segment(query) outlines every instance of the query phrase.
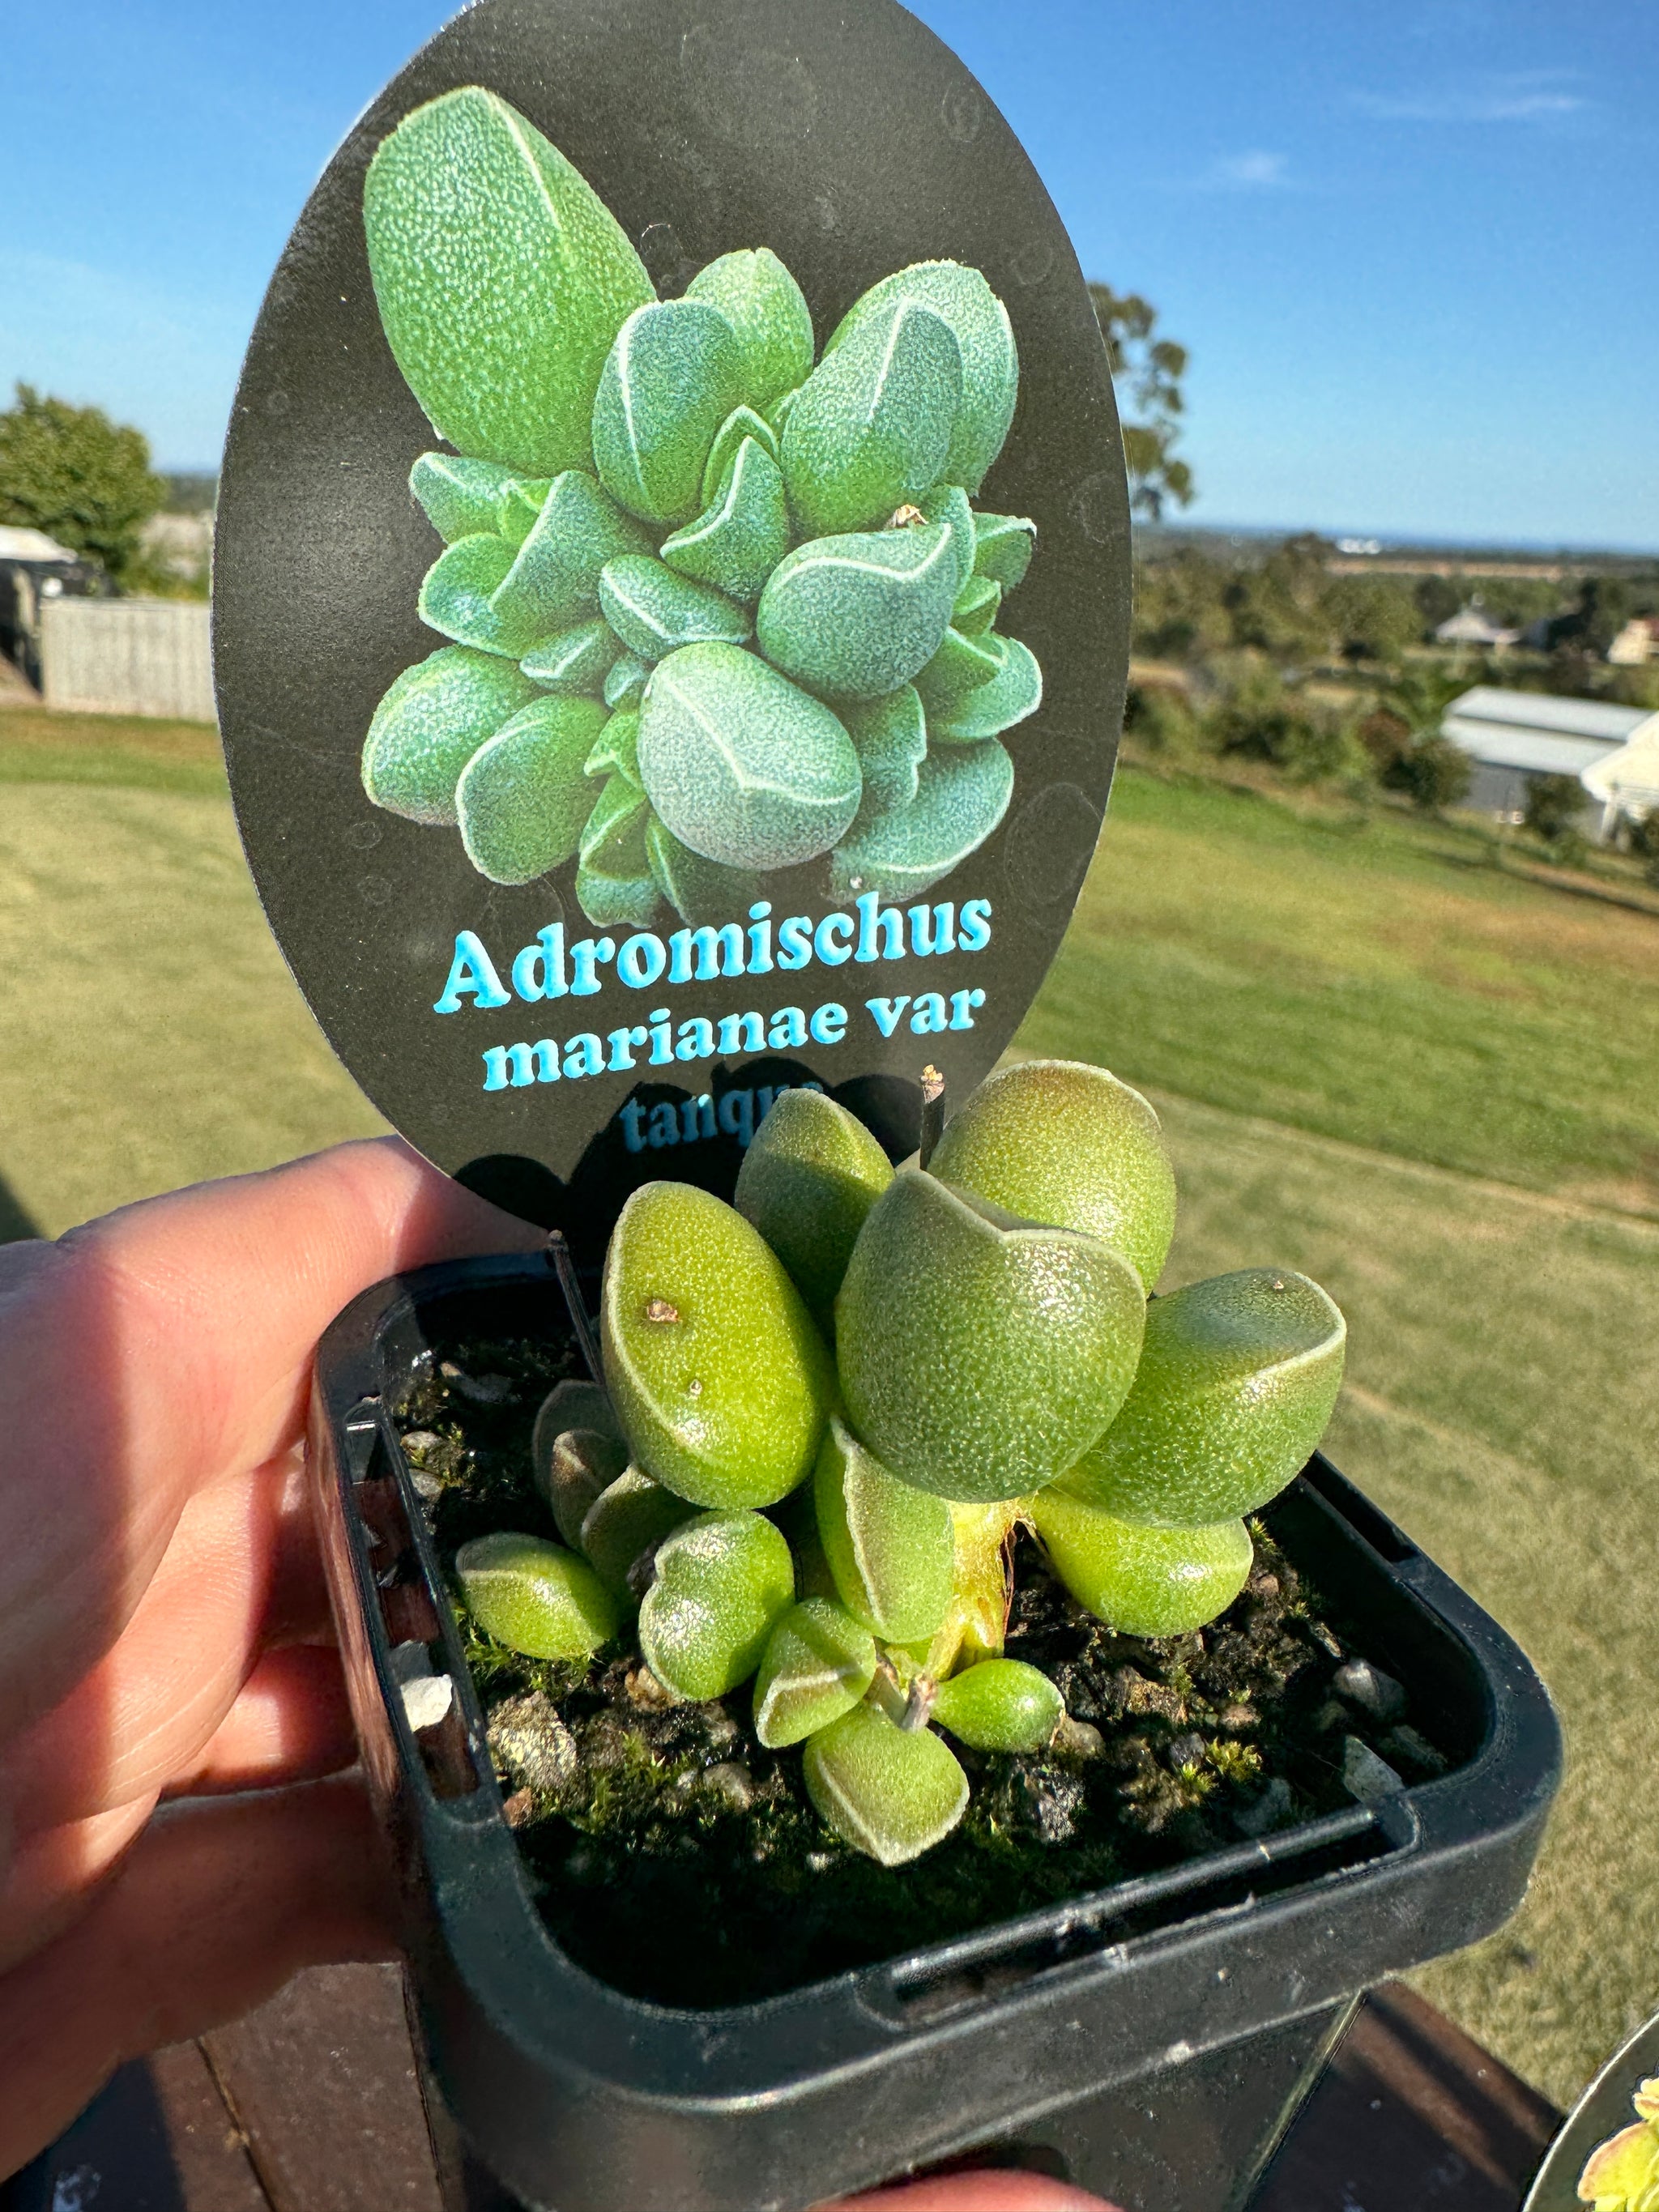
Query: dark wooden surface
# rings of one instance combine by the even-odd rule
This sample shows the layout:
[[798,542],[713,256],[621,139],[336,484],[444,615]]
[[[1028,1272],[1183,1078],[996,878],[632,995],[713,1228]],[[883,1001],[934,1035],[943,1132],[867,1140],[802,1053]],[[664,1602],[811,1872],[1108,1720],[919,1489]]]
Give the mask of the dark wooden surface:
[[[301,1975],[276,1999],[237,2024],[125,2068],[61,2141],[0,2194],[0,2212],[441,2212],[440,2200],[395,1968],[346,1966]],[[1516,2212],[1561,2115],[1498,2061],[1402,1984],[1389,1984],[1368,1997],[1276,2160],[1250,2212]]]

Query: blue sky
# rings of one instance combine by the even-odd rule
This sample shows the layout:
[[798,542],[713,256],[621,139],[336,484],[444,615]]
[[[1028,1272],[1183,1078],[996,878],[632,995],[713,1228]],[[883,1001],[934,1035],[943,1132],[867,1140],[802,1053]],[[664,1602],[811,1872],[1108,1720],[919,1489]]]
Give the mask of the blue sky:
[[[1088,272],[1150,295],[1193,354],[1188,451],[1201,488],[1193,520],[1498,540],[1659,547],[1659,287],[1653,283],[1652,228],[1659,185],[1659,44],[1644,0],[921,0],[915,11],[961,53],[1019,131],[1061,210]],[[77,0],[8,12],[0,181],[0,394],[18,377],[139,423],[165,466],[213,464],[239,362],[267,276],[313,179],[356,112],[448,11],[422,0],[285,0],[281,9],[207,0]]]

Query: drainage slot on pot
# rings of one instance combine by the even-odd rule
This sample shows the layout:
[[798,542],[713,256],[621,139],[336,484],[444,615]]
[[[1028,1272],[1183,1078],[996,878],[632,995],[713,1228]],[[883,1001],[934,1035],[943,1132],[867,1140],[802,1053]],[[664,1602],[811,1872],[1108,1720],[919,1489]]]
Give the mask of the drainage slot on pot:
[[480,1785],[454,1679],[447,1670],[441,1614],[428,1578],[428,1568],[407,1512],[406,1495],[384,1432],[377,1421],[355,1424],[347,1432],[354,1450],[352,1498],[362,1521],[402,1711],[434,1795],[443,1800],[469,1795]]
[[1355,1813],[1318,1824],[1321,1831],[1299,1845],[1292,1838],[1242,1865],[1231,1865],[1206,1878],[1159,1885],[1158,1894],[1127,1899],[1121,1905],[1074,1909],[1056,1923],[1008,1948],[896,1972],[888,1985],[902,2017],[925,2020],[997,1996],[1048,1971],[1214,1915],[1251,1908],[1283,1892],[1350,1874],[1402,1845],[1385,1833],[1370,1814]]

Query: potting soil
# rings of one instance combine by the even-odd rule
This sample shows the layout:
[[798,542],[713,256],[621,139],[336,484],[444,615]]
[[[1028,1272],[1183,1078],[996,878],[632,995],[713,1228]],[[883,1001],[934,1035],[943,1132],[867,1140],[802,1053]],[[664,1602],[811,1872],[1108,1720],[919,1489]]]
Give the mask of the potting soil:
[[[507,1651],[473,1626],[456,1601],[498,1775],[532,1893],[552,1937],[579,1966],[630,1996],[666,2005],[712,2008],[763,1999],[1260,1836],[1442,1771],[1446,1762],[1413,1726],[1399,1686],[1367,1662],[1352,1627],[1254,1522],[1255,1563],[1245,1591],[1218,1621],[1185,1638],[1148,1639],[1117,1633],[1075,1606],[1028,1534],[1017,1540],[1006,1651],[1052,1677],[1074,1723],[1064,1748],[1023,1756],[989,1755],[952,1745],[970,1778],[971,1802],[957,1831],[916,1862],[890,1870],[858,1853],[825,1827],[805,1795],[799,1747],[771,1753],[752,1734],[750,1685],[709,1704],[673,1704],[624,1639],[583,1665],[537,1661]],[[531,1428],[544,1394],[574,1368],[574,1348],[517,1339],[434,1346],[395,1413],[445,1571],[460,1543],[495,1529],[552,1534],[550,1515],[531,1481]]]

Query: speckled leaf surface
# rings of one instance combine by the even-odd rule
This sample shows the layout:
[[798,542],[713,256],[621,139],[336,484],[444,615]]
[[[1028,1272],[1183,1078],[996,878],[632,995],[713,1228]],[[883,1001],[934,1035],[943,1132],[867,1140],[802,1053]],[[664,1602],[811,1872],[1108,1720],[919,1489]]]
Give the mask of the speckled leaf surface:
[[536,689],[511,661],[459,647],[446,647],[398,676],[377,708],[364,744],[361,772],[365,791],[374,805],[428,826],[453,826],[456,822],[456,786],[471,755],[514,714],[537,696]]
[[1008,805],[1015,782],[1012,762],[997,740],[971,745],[953,745],[921,763],[915,799],[858,821],[832,857],[831,883],[839,896],[878,889],[884,897],[898,900],[925,890],[973,852],[998,825]]
[[520,659],[521,672],[544,690],[562,695],[592,697],[599,696],[623,648],[605,623],[596,619],[560,632],[539,644]]
[[628,313],[655,295],[642,263],[600,198],[550,141],[504,100],[475,84],[449,92],[409,113],[375,152],[364,187],[363,223],[381,324],[398,368],[439,434],[463,453],[538,477],[588,463],[591,412],[602,366]]
[[949,327],[935,314],[901,301],[886,313],[872,314],[834,354],[827,354],[801,386],[782,426],[780,452],[792,507],[804,535],[820,536],[854,532],[875,526],[931,489],[942,470],[961,398],[960,353]]
[[775,1626],[794,1602],[793,1565],[787,1541],[771,1522],[755,1511],[725,1511],[698,1514],[666,1538],[656,1550],[656,1579],[641,1604],[639,1631],[641,1652],[654,1674],[682,1698],[702,1700],[722,1696],[756,1673]]
[[497,526],[497,499],[502,489],[516,482],[512,471],[497,463],[434,451],[418,456],[410,472],[410,490],[447,544],[467,535],[492,532]]
[[1010,638],[996,641],[1001,650],[1001,665],[994,678],[968,692],[954,708],[930,720],[930,736],[939,744],[975,744],[999,736],[1035,714],[1043,697],[1041,670],[1034,656],[1019,640]]
[[810,691],[830,700],[877,698],[910,681],[933,658],[945,636],[956,587],[951,530],[944,524],[815,538],[785,556],[767,582],[756,614],[757,641],[775,665]]
[[932,1638],[944,1621],[952,1593],[956,1552],[951,1509],[945,1499],[900,1480],[867,1451],[839,1419],[832,1417],[819,1452],[813,1483],[817,1532],[842,1603],[863,1624],[889,1644],[908,1644]]
[[533,880],[572,857],[592,799],[583,768],[605,718],[604,707],[590,700],[550,696],[538,700],[521,710],[471,756],[459,778],[455,805],[464,847],[475,868],[492,882],[514,885]]
[[598,612],[599,605],[599,580],[605,565],[621,556],[647,553],[651,540],[641,525],[618,507],[591,475],[572,469],[555,478],[531,530],[491,603],[495,617],[535,641],[543,640]]
[[1248,1578],[1254,1550],[1243,1522],[1236,1519],[1197,1528],[1170,1528],[1132,1524],[1054,1486],[1030,1500],[1029,1514],[1062,1582],[1078,1602],[1124,1634],[1159,1638],[1185,1634],[1216,1618],[1237,1596]]
[[455,1572],[469,1611],[485,1631],[510,1649],[534,1658],[584,1659],[617,1634],[621,1617],[615,1601],[587,1562],[548,1540],[532,1535],[501,1531],[462,1545],[455,1558]]
[[607,1251],[601,1304],[605,1377],[638,1463],[679,1494],[703,1506],[769,1505],[797,1486],[815,1461],[834,1380],[828,1353],[785,1269],[752,1227],[729,1206],[691,1186],[659,1182],[641,1186],[623,1208]]
[[664,562],[684,575],[698,580],[740,601],[753,603],[791,544],[789,519],[781,473],[771,454],[753,438],[744,439],[713,502],[695,520],[665,539],[659,551]]
[[761,410],[806,379],[813,363],[814,337],[811,313],[798,283],[775,253],[766,247],[729,252],[708,264],[688,284],[685,297],[709,304],[724,314],[738,337],[743,398],[751,409]]
[[823,1598],[809,1596],[784,1613],[772,1631],[757,1675],[753,1707],[756,1736],[767,1748],[781,1748],[804,1739],[833,1723],[861,1698],[875,1672],[877,1653],[872,1636],[841,1607]]
[[805,1779],[814,1805],[828,1824],[855,1847],[888,1867],[904,1864],[934,1846],[957,1825],[967,1805],[969,1789],[965,1773],[947,1745],[928,1729],[904,1731],[866,1702],[809,1740],[804,1759]]
[[692,298],[654,302],[637,310],[620,329],[600,376],[592,412],[592,454],[600,480],[622,506],[645,520],[656,525],[684,523],[698,511],[704,466],[721,425],[741,399],[742,353],[732,326],[718,309]]
[[810,859],[832,847],[855,816],[863,788],[858,757],[845,729],[828,707],[793,685],[757,656],[730,644],[708,643],[686,647],[659,663],[645,696],[638,754],[641,774],[656,811],[672,833],[692,850],[731,868],[775,868]]
[[1168,1255],[1176,1221],[1176,1178],[1161,1126],[1149,1102],[1104,1069],[1067,1060],[1034,1060],[993,1073],[949,1121],[929,1165],[939,1179],[1022,1216],[1098,1236],[1132,1261],[1148,1291],[1155,1286]]
[[1127,1518],[1188,1528],[1250,1513],[1277,1494],[1311,1456],[1329,1420],[1343,1376],[1346,1334],[1342,1313],[1318,1285],[1290,1269],[1254,1268],[1208,1279],[1158,1299],[1149,1307],[1146,1345],[1134,1384],[1114,1425],[1064,1478],[1073,1493]]
[[751,633],[748,611],[725,593],[679,574],[653,556],[631,555],[607,564],[599,580],[600,603],[607,622],[632,653],[651,665],[682,647],[700,642],[743,643]]
[[1024,1223],[975,1204],[924,1172],[904,1168],[870,1212],[853,1255],[836,1306],[836,1361],[850,1428],[893,1474],[946,1498],[981,1503],[1026,1495],[1054,1480],[1106,1428],[1126,1397],[1140,1352],[1146,1305],[1138,1277],[1127,1261],[1091,1237]]
[[820,1327],[832,1328],[834,1304],[850,1254],[870,1206],[891,1180],[891,1167],[880,1145],[856,1116],[823,1092],[798,1088],[778,1096],[744,1156],[732,1203],[778,1255]]
[[979,270],[949,260],[915,264],[878,282],[855,304],[826,343],[825,359],[831,359],[872,328],[882,329],[902,303],[924,307],[945,321],[956,338],[961,366],[961,396],[948,447],[937,473],[975,494],[1003,446],[1014,415],[1018,387],[1018,355],[1007,312]]

